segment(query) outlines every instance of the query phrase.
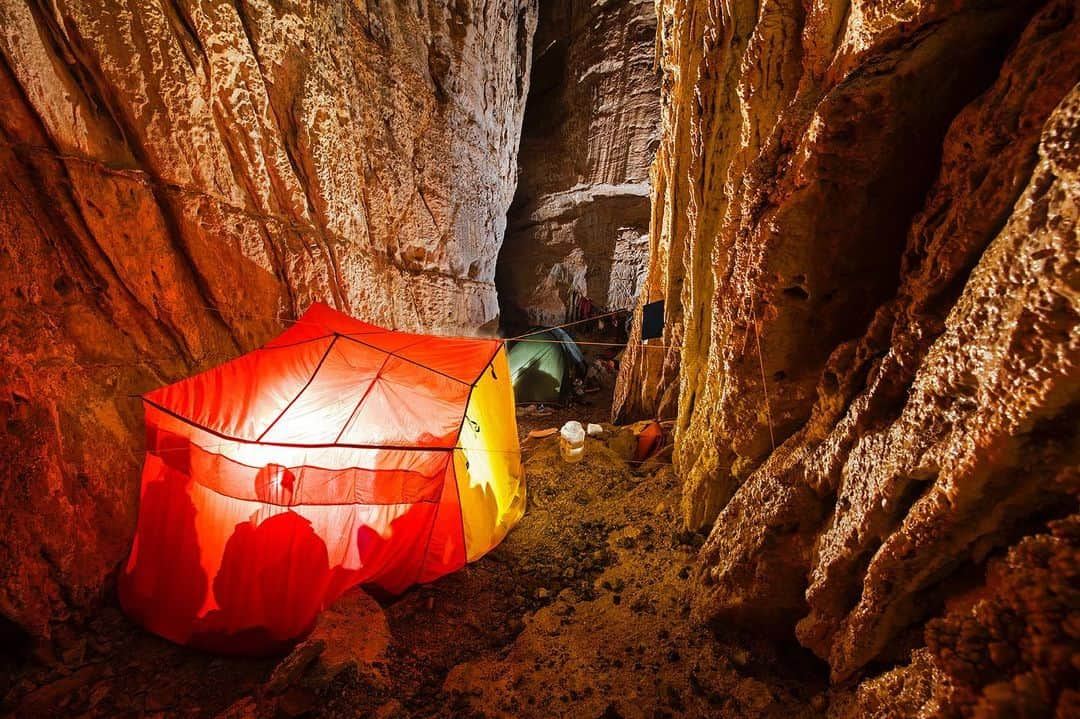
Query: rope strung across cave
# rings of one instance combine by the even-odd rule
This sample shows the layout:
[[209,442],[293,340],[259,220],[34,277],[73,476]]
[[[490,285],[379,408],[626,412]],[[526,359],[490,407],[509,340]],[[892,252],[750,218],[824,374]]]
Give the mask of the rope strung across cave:
[[621,309],[569,322],[559,325],[544,328],[531,331],[515,337],[507,338],[510,340],[520,340],[523,338],[549,331],[555,329],[561,329],[583,323],[605,318],[611,316],[630,311],[625,309]]
[[[520,454],[525,455],[525,451],[492,449],[486,448],[456,446],[446,448],[446,451],[461,450],[467,450],[470,452],[474,452],[498,454]],[[221,443],[217,444],[208,444],[204,446],[200,445],[200,449],[209,451],[232,447],[234,443]],[[169,448],[156,448],[155,453],[160,454],[171,452],[186,452],[191,451],[186,447],[177,447]],[[673,462],[662,461],[660,460],[647,459],[636,463],[665,466],[676,466]],[[529,458],[524,456],[523,461]]]

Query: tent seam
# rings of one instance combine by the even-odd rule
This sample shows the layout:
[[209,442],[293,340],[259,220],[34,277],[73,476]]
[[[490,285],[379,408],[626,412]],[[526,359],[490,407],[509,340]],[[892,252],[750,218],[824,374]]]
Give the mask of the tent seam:
[[451,452],[455,447],[433,447],[414,445],[323,443],[293,443],[266,441],[238,437],[226,434],[185,417],[143,396],[142,401],[160,411],[190,426],[225,440],[242,444],[261,445],[301,449],[326,449],[333,448],[410,451]]
[[[460,445],[460,438],[475,388],[484,375],[493,364],[498,355],[499,351],[503,349],[505,343],[501,342],[484,367],[470,385],[469,395],[466,399],[461,419],[455,439],[455,445]],[[455,487],[458,497],[459,515],[462,537],[462,545],[465,558],[463,565],[468,564],[468,548],[465,536],[463,510],[458,476],[455,467]],[[466,470],[469,470],[469,459],[464,447],[456,446],[455,450],[460,449],[464,457]]]
[[[384,360],[361,397],[336,436],[334,442],[335,446],[338,443],[356,414],[378,381],[390,358],[392,354],[388,353]],[[413,346],[422,340],[416,340],[418,341],[406,346]]]
[[[428,560],[430,549],[430,545],[439,514],[442,508],[443,496],[445,493],[445,471],[444,474],[443,484],[439,494],[435,512],[433,516],[428,538],[425,545],[425,549],[413,584],[420,584],[423,573]],[[446,468],[447,472],[452,465],[452,455],[450,455],[447,462]]]
[[290,409],[293,405],[303,394],[308,389],[315,378],[331,352],[337,341],[338,337],[336,336],[329,344],[323,355],[305,384],[300,390],[285,407],[256,439],[257,442],[261,442],[263,438]]
[[402,362],[406,362],[411,365],[415,365],[422,369],[426,369],[433,374],[461,384],[469,384],[469,382],[447,374],[416,360],[412,360],[397,353],[406,348],[411,347],[415,344],[418,344],[424,340],[434,336],[427,336],[422,339],[415,342],[411,342],[396,352],[392,352],[388,350],[384,350],[374,344],[370,344],[361,340],[345,335],[339,335],[339,337],[344,337],[351,342],[357,343],[381,352],[385,352],[391,356],[399,358]]
[[441,490],[439,498],[424,498],[395,502],[367,502],[361,501],[339,502],[295,502],[289,504],[268,500],[238,496],[217,489],[197,480],[193,480],[195,484],[218,496],[239,501],[286,508],[301,507],[324,507],[367,506],[376,507],[399,506],[411,506],[417,504],[435,504],[441,501]]

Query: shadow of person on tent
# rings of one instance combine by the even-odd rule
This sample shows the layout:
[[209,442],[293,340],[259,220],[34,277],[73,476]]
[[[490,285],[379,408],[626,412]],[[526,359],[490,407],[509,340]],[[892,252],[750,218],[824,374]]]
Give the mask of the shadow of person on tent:
[[326,543],[315,532],[310,521],[291,509],[296,476],[287,468],[267,464],[256,477],[256,494],[264,503],[247,521],[237,524],[224,549],[220,567],[213,581],[213,592],[218,608],[208,613],[191,641],[192,645],[222,653],[271,654],[286,651],[298,640],[310,632],[323,605],[326,588],[331,578]]
[[[118,597],[125,612],[142,625],[161,635],[178,642],[185,642],[206,599],[209,581],[201,563],[200,548],[195,527],[197,510],[188,492],[189,477],[183,470],[170,466],[158,454],[148,453],[143,475],[158,478],[145,484],[140,501],[137,530],[130,554],[118,581]],[[173,463],[187,457],[187,447],[177,444],[160,449],[171,450]]]
[[441,502],[420,501],[414,503],[391,520],[387,528],[381,530],[368,524],[361,525],[357,532],[356,539],[363,566],[363,578],[361,583],[366,591],[381,600],[388,600],[399,595],[419,581],[428,553]]
[[562,378],[554,376],[540,367],[541,363],[540,357],[529,361],[515,373],[513,383],[516,403],[551,403],[558,402],[561,398],[562,388]]

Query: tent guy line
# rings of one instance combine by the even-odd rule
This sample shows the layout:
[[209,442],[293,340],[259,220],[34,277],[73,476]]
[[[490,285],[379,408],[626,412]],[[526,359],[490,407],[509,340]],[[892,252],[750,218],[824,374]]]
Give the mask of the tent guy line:
[[[681,350],[681,345],[652,344],[643,342],[639,343],[614,343],[583,341],[565,341],[526,339],[512,339],[492,338],[499,339],[505,342],[524,342],[563,345],[575,344],[580,346],[637,347],[645,349]],[[140,367],[149,362],[161,362],[176,361],[180,359],[179,354],[170,356],[145,356],[129,362],[87,363],[76,362],[79,368],[119,368]],[[195,364],[208,361],[227,361],[237,358],[241,354],[213,353],[199,355],[194,359]],[[273,347],[256,347],[253,351],[277,349]],[[452,339],[470,339],[462,336],[446,336]],[[128,394],[132,397],[138,397],[138,394]]]
[[[614,347],[637,347],[645,349],[681,350],[682,345],[656,344],[645,341],[621,343],[610,342],[527,339],[532,335],[568,326],[576,323],[539,329],[519,336],[509,338],[491,337],[506,342],[528,342],[565,345],[569,344]],[[180,360],[180,354],[167,356],[143,356],[138,359],[126,362],[88,363],[76,362],[79,368],[117,368],[140,367],[151,361],[164,362]],[[226,361],[237,358],[240,354],[220,353],[200,353],[192,358],[196,364],[207,361]],[[257,315],[244,313],[227,316],[254,319],[267,319],[289,324],[301,324],[303,319],[292,320],[268,315]],[[487,339],[482,337],[472,337],[464,335],[429,335],[449,339]],[[278,349],[284,345],[271,347],[259,346],[251,351]],[[608,313],[577,322],[584,322],[602,318],[616,313]],[[204,309],[214,311],[226,316],[221,310],[207,306],[195,306]],[[357,334],[379,334],[377,333],[350,333],[342,336],[350,337]],[[44,308],[35,308],[44,313]],[[130,394],[132,398],[139,394]],[[390,332],[399,330],[386,330]]]
[[[514,338],[504,340],[507,342],[530,342],[552,344],[570,344],[594,346],[623,347],[640,347],[644,349],[681,349],[681,345],[650,344],[645,341],[638,343],[615,343],[588,341],[574,341],[570,342],[557,340],[549,340]],[[559,329],[559,327],[542,330],[538,330],[537,333],[554,329]]]
[[[519,450],[503,450],[455,445],[451,447],[439,448],[424,448],[424,451],[443,452],[463,451],[487,453],[514,454]],[[217,450],[232,447],[234,442],[216,444],[200,445],[194,445],[202,450],[207,451]],[[170,452],[190,452],[189,447],[176,447],[172,448],[163,448],[155,449],[153,453],[158,455]],[[359,448],[375,450],[385,449],[395,451],[415,449],[406,447],[370,447]],[[648,463],[666,466],[675,466],[673,462],[667,462],[656,460]],[[522,461],[526,462],[533,458],[526,455],[526,450],[520,450]],[[347,449],[358,447],[346,445],[336,445]],[[321,446],[316,448],[326,448]]]
[[[668,345],[641,343],[611,343],[584,341],[564,341],[548,340],[491,338],[498,339],[504,342],[524,342],[563,345],[574,345],[620,347],[639,347],[643,349],[681,349],[681,345]],[[145,357],[129,362],[101,363],[81,363],[76,361],[79,368],[122,368],[139,367],[154,361],[160,362],[175,361],[181,358],[177,355],[172,356],[155,356]],[[207,361],[214,361],[218,360],[227,361],[234,359],[242,355],[237,354],[216,353],[199,355],[195,361],[196,364]],[[444,336],[451,339],[476,339],[460,336]],[[258,347],[251,351],[276,349],[276,347]],[[134,398],[141,397],[136,393],[130,393],[126,396]]]
[[507,338],[510,340],[520,340],[525,337],[556,329],[561,329],[583,323],[604,318],[629,311],[630,310],[621,309],[598,315],[593,316],[551,327],[547,327],[531,331],[515,337]]

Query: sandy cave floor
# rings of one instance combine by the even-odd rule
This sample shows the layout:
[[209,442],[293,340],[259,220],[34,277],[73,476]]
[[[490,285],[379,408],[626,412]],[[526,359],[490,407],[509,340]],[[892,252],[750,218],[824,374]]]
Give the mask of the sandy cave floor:
[[[4,715],[108,717],[131,716],[241,717],[338,716],[419,717],[816,717],[827,705],[823,670],[801,652],[751,638],[721,642],[689,623],[688,591],[694,557],[702,537],[677,531],[678,484],[670,465],[657,465],[635,471],[601,439],[588,439],[585,460],[573,466],[560,461],[556,437],[523,442],[529,490],[528,512],[498,549],[463,570],[383,604],[390,643],[374,665],[344,671],[323,685],[297,680],[296,686],[270,691],[267,684],[280,660],[221,658],[174,646],[133,626],[112,602],[86,628],[69,630],[0,680]],[[531,429],[555,426],[570,418],[596,421],[605,411],[595,398],[592,406],[556,410],[550,414],[518,413],[522,437]]]

